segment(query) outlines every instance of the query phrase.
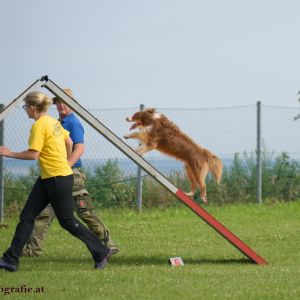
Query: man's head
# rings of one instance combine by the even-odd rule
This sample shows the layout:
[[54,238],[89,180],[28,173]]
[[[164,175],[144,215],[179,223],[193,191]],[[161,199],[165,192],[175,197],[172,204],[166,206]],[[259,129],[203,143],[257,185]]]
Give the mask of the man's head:
[[[72,112],[72,110],[67,104],[63,103],[61,99],[58,97],[54,97],[53,99],[53,103],[56,105],[58,113],[59,113],[61,119],[68,115]],[[71,89],[67,88],[66,88],[64,89],[63,89],[65,93],[73,99],[74,98]]]

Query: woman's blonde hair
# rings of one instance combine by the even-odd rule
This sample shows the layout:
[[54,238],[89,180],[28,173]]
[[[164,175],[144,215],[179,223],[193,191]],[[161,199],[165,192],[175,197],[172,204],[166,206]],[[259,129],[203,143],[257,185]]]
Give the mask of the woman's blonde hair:
[[45,112],[48,110],[48,106],[52,104],[53,100],[46,95],[41,92],[37,91],[35,91],[27,94],[25,98],[23,99],[26,105],[29,106],[33,106],[37,108],[38,112]]

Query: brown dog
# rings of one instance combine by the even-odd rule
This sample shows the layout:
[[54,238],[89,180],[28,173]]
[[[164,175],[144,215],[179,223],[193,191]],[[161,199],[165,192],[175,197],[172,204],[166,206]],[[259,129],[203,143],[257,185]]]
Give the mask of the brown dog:
[[223,165],[220,159],[209,151],[199,146],[189,137],[180,130],[178,126],[177,126],[166,117],[152,108],[149,108],[142,111],[137,112],[131,117],[125,118],[129,122],[134,122],[130,129],[139,128],[142,130],[124,136],[124,138],[129,139],[129,138],[138,139],[142,144],[135,150],[138,154],[142,155],[147,152],[155,149],[184,162],[186,173],[191,185],[191,192],[185,194],[189,196],[193,196],[197,187],[199,187],[201,191],[201,199],[207,203],[205,179],[209,171],[213,174],[215,180],[219,183],[221,178]]

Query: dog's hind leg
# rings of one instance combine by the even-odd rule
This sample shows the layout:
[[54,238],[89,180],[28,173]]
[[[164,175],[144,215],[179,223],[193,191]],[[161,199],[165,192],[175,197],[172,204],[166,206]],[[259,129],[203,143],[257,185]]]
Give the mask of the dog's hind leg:
[[186,195],[190,197],[194,196],[196,187],[197,187],[197,181],[193,174],[193,172],[191,168],[190,168],[188,164],[185,164],[185,166],[186,174],[190,182],[191,186],[191,191],[187,193],[185,193]]
[[206,165],[202,166],[200,171],[199,178],[199,186],[201,191],[200,196],[203,201],[203,202],[207,203],[207,199],[206,188],[205,179],[208,173],[208,165],[204,164]]
[[199,167],[199,163],[196,163],[191,165],[191,168],[193,172],[194,177],[196,178],[197,184],[199,186],[201,193],[200,191],[200,196],[203,202],[206,203],[207,203],[206,187],[205,180],[209,170],[208,166],[206,163],[202,163]]

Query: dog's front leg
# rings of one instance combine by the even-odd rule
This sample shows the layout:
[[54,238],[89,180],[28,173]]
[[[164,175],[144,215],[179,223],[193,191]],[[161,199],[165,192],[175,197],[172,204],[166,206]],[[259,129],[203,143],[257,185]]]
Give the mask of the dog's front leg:
[[139,139],[139,133],[135,132],[137,133],[133,133],[122,136],[126,139],[131,139],[129,138],[135,139]]

